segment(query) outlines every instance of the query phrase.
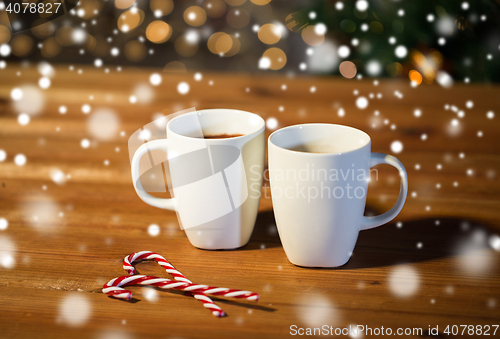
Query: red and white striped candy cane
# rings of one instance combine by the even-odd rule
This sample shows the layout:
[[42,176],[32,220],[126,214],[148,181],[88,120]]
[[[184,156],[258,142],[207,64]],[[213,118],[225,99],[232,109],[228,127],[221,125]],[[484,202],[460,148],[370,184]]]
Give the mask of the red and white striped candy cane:
[[[177,281],[188,283],[193,283],[188,279],[181,273],[162,256],[160,254],[150,251],[141,251],[139,252],[135,252],[125,257],[123,261],[123,267],[128,273],[132,275],[135,273],[135,269],[132,265],[135,261],[144,260],[155,260],[161,266]],[[214,303],[212,299],[202,294],[193,292],[192,294],[195,298],[203,303],[203,306],[211,310],[213,315],[218,317],[222,317],[226,314],[219,306]]]
[[149,251],[142,251],[140,252],[133,253],[123,259],[123,268],[131,275],[135,273],[135,269],[132,265],[133,262],[140,260],[153,260],[157,261],[159,265],[166,269],[166,272],[173,276],[176,281],[185,282],[186,284],[183,290],[195,293],[196,292],[207,294],[237,298],[243,298],[249,300],[255,301],[259,299],[259,294],[248,291],[243,291],[234,289],[213,287],[205,285],[194,284],[188,279],[163,257],[157,253]]
[[[123,286],[138,285],[145,285],[154,286],[166,289],[172,288],[173,289],[183,289],[183,286],[187,283],[181,282],[176,282],[171,280],[152,276],[138,275],[132,276],[124,276],[112,279],[103,286],[103,293],[104,293],[111,297],[129,300],[132,298],[132,292],[121,287]],[[203,294],[199,293],[193,294],[196,299],[201,301],[205,307],[212,311],[212,314],[217,317],[223,317],[225,314],[221,308],[213,302],[210,298]]]
[[[241,298],[254,301],[258,300],[258,294],[252,292],[233,289],[216,287],[184,282],[178,282],[163,278],[159,278],[154,276],[138,275],[131,276],[133,277],[125,276],[113,279],[105,285],[104,284],[103,292],[116,298],[131,299],[131,292],[123,289],[119,286],[126,286],[138,284],[156,286],[165,289],[175,289],[193,293],[200,293],[228,297]],[[121,293],[127,293],[122,296]]]
[[178,289],[193,293],[194,297],[202,302],[206,308],[210,309],[214,315],[220,317],[224,316],[222,309],[218,306],[208,297],[204,294],[209,294],[223,296],[227,297],[242,298],[255,301],[259,299],[259,295],[249,291],[244,291],[232,289],[215,287],[204,285],[194,284],[181,273],[162,256],[160,254],[149,251],[143,251],[130,254],[124,259],[123,264],[124,269],[130,274],[135,274],[135,269],[131,264],[135,261],[152,259],[158,262],[169,274],[173,276],[176,281],[151,276],[139,275],[129,277],[125,276],[113,279],[103,286],[103,292],[112,297],[130,300],[132,296],[131,292],[120,287],[138,284],[156,286],[162,288]]

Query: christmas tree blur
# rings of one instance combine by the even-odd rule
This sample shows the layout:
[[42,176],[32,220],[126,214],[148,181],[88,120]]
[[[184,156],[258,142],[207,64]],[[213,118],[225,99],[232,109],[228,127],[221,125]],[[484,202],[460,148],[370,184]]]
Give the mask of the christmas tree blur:
[[358,71],[363,70],[363,75],[374,76],[407,77],[416,84],[438,82],[446,87],[450,85],[453,79],[467,83],[472,81],[485,82],[500,81],[500,33],[500,2],[484,0],[465,2],[444,0],[430,1],[414,1],[358,0],[356,1],[309,1],[307,8],[302,8],[288,16],[285,23],[291,29],[302,34],[305,41],[304,33],[310,27],[325,25],[328,31],[326,36],[337,44],[338,55],[343,59],[353,62]]

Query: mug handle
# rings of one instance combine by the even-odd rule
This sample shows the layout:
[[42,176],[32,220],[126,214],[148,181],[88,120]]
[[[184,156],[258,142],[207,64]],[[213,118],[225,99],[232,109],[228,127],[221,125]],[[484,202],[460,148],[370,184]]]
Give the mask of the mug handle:
[[150,151],[155,150],[159,150],[167,152],[166,147],[167,142],[168,144],[168,139],[160,139],[158,140],[153,140],[143,144],[136,151],[132,159],[131,166],[133,184],[136,192],[141,200],[152,206],[159,208],[164,209],[175,211],[175,198],[161,198],[155,197],[151,195],[145,191],[140,180],[139,172],[139,168],[140,160],[142,156]]
[[398,198],[394,206],[388,211],[378,216],[364,217],[361,226],[361,230],[365,230],[377,227],[387,223],[395,218],[399,213],[403,207],[407,196],[408,188],[408,178],[406,170],[400,160],[393,156],[388,154],[371,152],[370,168],[379,164],[388,164],[394,167],[398,170],[400,178],[400,190]]

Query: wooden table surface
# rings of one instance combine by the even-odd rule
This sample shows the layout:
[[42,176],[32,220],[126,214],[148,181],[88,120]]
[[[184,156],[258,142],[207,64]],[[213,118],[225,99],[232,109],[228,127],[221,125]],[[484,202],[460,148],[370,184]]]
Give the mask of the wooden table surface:
[[[456,83],[451,89],[426,84],[413,89],[407,81],[381,79],[376,86],[372,80],[347,80],[342,78],[203,73],[202,81],[195,81],[192,74],[164,74],[161,85],[150,88],[154,96],[149,103],[129,104],[129,98],[138,84],[148,84],[152,69],[103,70],[76,66],[72,72],[67,66],[57,67],[50,88],[39,91],[45,102],[43,109],[26,126],[19,125],[11,98],[12,88],[31,84],[36,86],[40,77],[35,65],[10,64],[0,72],[0,147],[8,156],[0,165],[0,217],[8,220],[8,227],[0,231],[0,336],[6,338],[253,338],[290,337],[290,326],[306,327],[363,325],[375,328],[419,328],[438,327],[442,335],[448,325],[498,325],[500,321],[500,271],[499,267],[500,189],[498,178],[500,167],[500,86]],[[276,117],[279,127],[306,122],[329,122],[354,126],[371,134],[373,151],[391,153],[390,144],[397,139],[403,143],[403,151],[396,156],[406,165],[409,177],[409,195],[402,213],[386,226],[361,232],[352,258],[345,266],[334,269],[309,269],[293,266],[286,258],[275,227],[269,190],[265,186],[258,219],[249,244],[234,251],[205,251],[194,248],[179,228],[175,213],[150,207],[138,199],[131,182],[127,141],[132,132],[153,120],[154,113],[168,114],[187,108],[234,108],[259,113],[263,118]],[[215,298],[228,317],[216,319],[193,298],[180,293],[132,286],[135,298],[131,303],[112,299],[101,293],[102,284],[125,273],[120,264],[125,255],[140,250],[154,250],[164,255],[191,280],[199,283],[256,291],[262,296],[258,303]],[[379,180],[370,182],[367,211],[378,214],[390,208],[396,200],[399,185],[396,169],[379,165]],[[93,140],[86,122],[98,107],[108,107],[119,116],[119,130],[125,133],[107,141]],[[137,264],[140,273],[169,277],[153,262]],[[68,175],[63,185],[50,179],[55,168]],[[355,107],[358,96],[373,97],[365,110]],[[190,83],[190,92],[183,96],[176,91],[181,80]],[[20,153],[26,155],[26,165],[17,167],[13,158]],[[159,224],[161,233],[153,237],[147,232],[150,224]],[[85,138],[92,140],[89,148],[83,149],[79,143]],[[89,115],[81,113],[84,103],[93,107]],[[68,108],[64,116],[57,111],[62,104]],[[492,120],[486,117],[488,110],[497,114]],[[414,117],[414,109],[421,109],[421,117]],[[453,118],[459,120],[459,127],[451,126]],[[466,115],[458,118],[455,107]],[[338,109],[343,108],[345,116],[339,116]],[[465,106],[470,99],[472,108]]]

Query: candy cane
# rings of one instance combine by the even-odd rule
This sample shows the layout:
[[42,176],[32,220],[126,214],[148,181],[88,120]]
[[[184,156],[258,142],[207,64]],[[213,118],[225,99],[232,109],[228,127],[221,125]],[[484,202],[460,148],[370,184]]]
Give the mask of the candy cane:
[[139,252],[133,253],[123,259],[123,267],[129,274],[133,275],[136,271],[132,264],[133,262],[141,260],[153,260],[157,261],[159,265],[166,269],[166,272],[173,276],[176,281],[186,282],[185,291],[195,292],[199,292],[207,294],[226,296],[226,297],[243,298],[255,301],[259,299],[259,295],[253,292],[224,288],[209,287],[205,285],[200,285],[194,284],[188,279],[163,257],[157,253],[149,251],[143,251]]
[[132,296],[131,291],[123,289],[119,286],[126,286],[138,284],[154,286],[166,289],[177,289],[191,292],[196,299],[201,301],[205,307],[211,310],[213,315],[220,317],[224,316],[223,310],[204,294],[218,295],[227,297],[242,298],[255,301],[259,299],[259,295],[253,292],[195,284],[188,279],[164,258],[160,254],[149,251],[142,251],[133,253],[123,259],[123,268],[130,274],[134,274],[136,271],[132,264],[134,261],[152,259],[158,262],[177,281],[151,276],[140,275],[130,276],[124,276],[113,279],[103,286],[103,292],[111,297],[130,300]]
[[[159,278],[154,276],[138,275],[131,276],[124,276],[113,279],[103,286],[103,293],[119,298],[130,300],[131,296],[131,292],[119,287],[122,286],[128,286],[138,284],[156,286],[165,289],[176,289],[194,293],[200,293],[227,297],[240,298],[254,301],[258,300],[259,296],[258,294],[252,292],[233,289],[216,287],[183,282],[176,282],[169,279]],[[126,295],[120,296],[115,295],[121,295],[122,293],[126,293]]]
[[[169,273],[177,281],[188,283],[193,283],[183,275],[183,274],[176,270],[174,266],[169,263],[164,257],[157,253],[150,251],[141,251],[139,252],[135,252],[125,257],[123,261],[123,267],[130,275],[134,274],[136,270],[132,265],[133,262],[141,260],[148,260],[152,259],[158,262],[159,265],[166,269],[167,273]],[[203,306],[211,310],[213,315],[219,317],[223,317],[225,314],[221,308],[213,302],[213,300],[206,296],[199,293],[192,292],[192,294],[195,298],[203,303]]]
[[[142,285],[146,285],[159,287],[165,289],[173,288],[174,289],[181,289],[187,283],[173,281],[168,279],[160,278],[152,276],[138,275],[132,276],[124,276],[113,279],[103,286],[103,293],[104,293],[111,297],[129,300],[132,298],[132,292],[119,286]],[[197,299],[201,301],[205,307],[212,311],[212,314],[217,317],[223,317],[225,314],[221,308],[213,302],[210,298],[203,294],[197,293],[192,295]]]

